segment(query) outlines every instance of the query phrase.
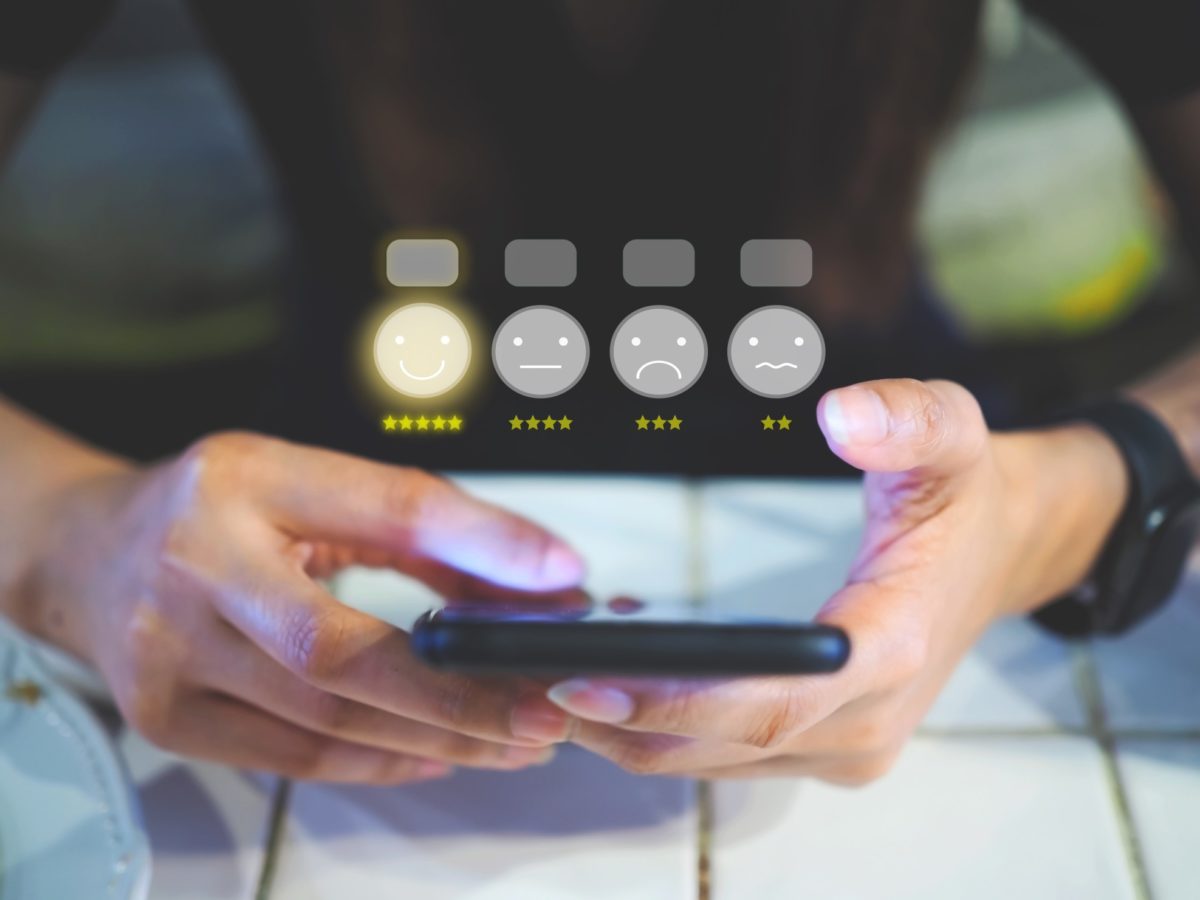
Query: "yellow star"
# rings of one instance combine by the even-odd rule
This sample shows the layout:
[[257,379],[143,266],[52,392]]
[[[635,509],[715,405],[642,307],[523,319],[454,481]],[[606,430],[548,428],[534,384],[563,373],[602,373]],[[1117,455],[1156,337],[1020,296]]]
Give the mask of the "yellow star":
[[792,421],[788,417],[784,416],[778,420],[778,425],[780,430],[790,430],[790,425]]
[[663,430],[666,422],[660,415],[655,418],[652,422],[654,426],[654,430]]
[[416,420],[417,430],[428,430],[429,421],[426,417],[422,415]]
[[404,431],[408,431],[412,430],[413,420],[405,414],[399,421],[400,430]]
[[570,430],[573,420],[565,416],[564,416],[559,419],[559,430]]
[[512,419],[508,420],[511,430],[521,430],[523,424],[524,424],[523,420],[518,417],[514,416]]
[[546,417],[543,421],[543,423],[545,430],[554,430],[555,425],[557,424],[557,420],[550,417]]
[[677,417],[673,415],[671,419],[667,420],[671,430],[680,430],[682,420]]
[[446,420],[439,414],[433,421],[434,430],[445,430]]
[[649,421],[643,415],[638,419],[634,421],[637,427],[637,430],[648,430]]
[[768,415],[764,419],[760,420],[764,430],[774,430],[775,422],[773,418]]
[[525,421],[529,430],[539,430],[540,420],[535,417],[531,417]]
[[398,420],[389,414],[386,418],[382,420],[382,424],[385,431],[395,431]]
[[463,423],[462,419],[456,415],[453,415],[448,421],[449,429],[453,431],[460,431]]

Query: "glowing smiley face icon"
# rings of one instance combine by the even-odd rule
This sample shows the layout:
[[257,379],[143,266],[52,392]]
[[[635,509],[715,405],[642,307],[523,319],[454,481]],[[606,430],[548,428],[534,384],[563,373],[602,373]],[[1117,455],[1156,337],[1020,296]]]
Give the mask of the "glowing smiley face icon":
[[769,306],[752,311],[741,320],[732,332],[728,347],[729,362],[734,375],[747,390],[764,397],[779,398],[792,396],[801,392],[813,383],[822,369],[825,357],[824,343],[820,331],[809,317],[795,309],[783,306]]
[[703,372],[707,361],[707,346],[704,334],[694,319],[679,309],[663,306],[641,308],[626,317],[614,332],[610,349],[612,365],[618,377],[630,390],[647,397],[670,397],[680,394],[692,386]]
[[431,303],[414,303],[396,310],[385,319],[376,333],[374,344],[374,358],[379,373],[392,388],[405,395],[422,398],[440,395],[457,385],[467,372],[471,357],[470,337],[462,321],[447,309]]
[[586,335],[577,320],[561,309],[547,306],[530,306],[515,312],[504,321],[496,333],[492,345],[493,362],[499,377],[511,390],[528,397],[554,397],[566,392],[576,384],[585,372],[589,359],[589,347]]

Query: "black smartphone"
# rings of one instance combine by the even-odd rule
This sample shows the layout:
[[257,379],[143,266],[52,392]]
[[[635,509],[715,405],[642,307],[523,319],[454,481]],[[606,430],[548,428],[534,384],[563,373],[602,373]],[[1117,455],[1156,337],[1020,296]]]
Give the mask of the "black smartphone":
[[710,616],[682,605],[653,605],[626,597],[606,602],[558,606],[553,604],[455,605],[423,614],[412,630],[412,646],[419,657],[434,667],[464,672],[559,676],[572,674],[699,677],[829,673],[840,670],[850,656],[850,641],[844,630],[826,625]]

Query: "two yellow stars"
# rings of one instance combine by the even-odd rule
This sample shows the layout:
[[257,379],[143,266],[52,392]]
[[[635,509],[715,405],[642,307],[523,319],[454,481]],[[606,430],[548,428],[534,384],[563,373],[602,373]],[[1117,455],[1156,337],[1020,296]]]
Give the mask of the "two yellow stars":
[[790,425],[792,424],[792,420],[785,416],[775,419],[768,415],[760,421],[764,430],[775,430],[776,426],[781,430],[790,430]]
[[657,416],[653,419],[647,419],[644,415],[635,420],[635,424],[638,430],[650,430],[650,426],[653,425],[653,430],[667,430],[668,425],[670,430],[681,430],[682,420],[673,415],[670,419],[664,419],[660,416]]
[[438,415],[431,419],[423,415],[415,419],[405,415],[398,420],[390,414],[381,421],[385,431],[430,431],[461,431],[464,421],[455,414],[448,419]]
[[565,416],[559,418],[547,417],[540,419],[532,416],[527,419],[522,419],[516,416],[508,421],[511,430],[520,430],[524,428],[531,431],[542,429],[549,431],[557,429],[563,431],[570,430],[573,420]]

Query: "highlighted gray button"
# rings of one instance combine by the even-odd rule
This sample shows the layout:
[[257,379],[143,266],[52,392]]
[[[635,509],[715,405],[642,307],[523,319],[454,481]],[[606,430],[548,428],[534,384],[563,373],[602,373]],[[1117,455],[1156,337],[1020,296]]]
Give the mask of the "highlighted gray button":
[[459,253],[457,245],[449,239],[396,239],[388,244],[386,252],[386,276],[391,284],[401,287],[445,287],[455,283],[459,275]]

